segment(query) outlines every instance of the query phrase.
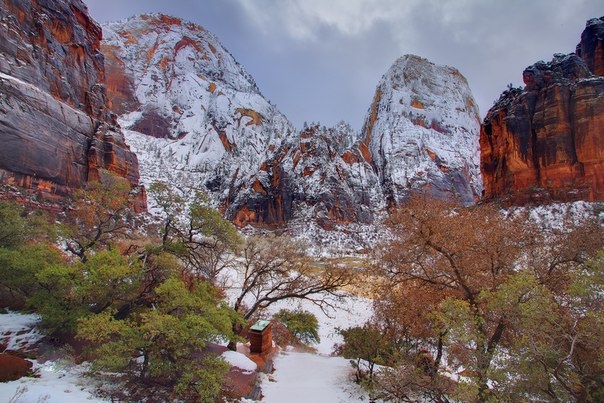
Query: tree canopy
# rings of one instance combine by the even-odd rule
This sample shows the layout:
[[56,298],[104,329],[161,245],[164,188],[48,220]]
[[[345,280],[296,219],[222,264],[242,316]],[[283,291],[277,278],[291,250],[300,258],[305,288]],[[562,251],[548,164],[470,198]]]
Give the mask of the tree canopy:
[[[601,364],[602,349],[594,343],[602,328],[601,259],[596,257],[604,245],[602,226],[594,220],[561,220],[563,225],[548,228],[541,226],[521,211],[501,209],[494,205],[461,206],[451,202],[414,195],[404,206],[393,212],[387,222],[393,236],[375,249],[375,273],[381,273],[374,315],[368,325],[379,329],[385,343],[396,351],[386,369],[377,372],[371,383],[379,397],[409,401],[422,397],[434,401],[460,400],[467,401],[551,399],[556,400],[597,401],[604,386]],[[458,382],[452,383],[448,374],[452,371],[462,374]]]

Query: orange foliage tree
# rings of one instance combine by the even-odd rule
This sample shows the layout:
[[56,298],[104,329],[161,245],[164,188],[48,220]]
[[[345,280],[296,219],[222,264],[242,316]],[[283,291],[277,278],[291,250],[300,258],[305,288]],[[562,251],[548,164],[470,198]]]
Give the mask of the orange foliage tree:
[[[601,226],[585,221],[565,224],[556,229],[539,227],[525,212],[504,211],[494,205],[461,206],[449,201],[434,200],[421,195],[413,197],[390,216],[388,223],[392,237],[376,249],[376,265],[384,280],[379,299],[375,303],[374,321],[381,325],[384,333],[390,333],[392,342],[401,345],[397,371],[384,371],[385,376],[376,378],[386,396],[405,399],[410,390],[431,392],[424,397],[446,402],[446,395],[465,400],[485,401],[511,393],[511,384],[497,381],[521,373],[520,365],[509,365],[513,361],[505,359],[521,348],[516,342],[523,336],[524,320],[529,320],[529,316],[513,316],[527,300],[535,301],[545,295],[551,295],[550,301],[561,301],[566,298],[575,278],[573,273],[583,270],[586,261],[604,246]],[[546,382],[542,388],[522,397],[533,396],[566,397],[561,376],[555,385]],[[442,382],[444,367],[441,362],[443,355],[447,358],[448,369],[456,368],[463,373],[462,382]],[[529,278],[523,283],[535,285],[530,290],[541,290],[518,295],[517,280],[521,275]],[[411,378],[409,367],[423,368],[413,385],[402,391],[399,386]],[[547,388],[559,391],[548,396]],[[396,386],[388,396],[388,387]]]

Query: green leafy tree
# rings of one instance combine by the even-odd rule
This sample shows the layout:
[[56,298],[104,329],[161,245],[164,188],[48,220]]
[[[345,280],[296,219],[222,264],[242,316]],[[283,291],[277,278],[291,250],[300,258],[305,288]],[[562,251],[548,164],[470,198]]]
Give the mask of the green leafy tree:
[[38,293],[43,292],[42,285],[38,282],[37,274],[51,266],[66,264],[65,258],[55,246],[42,243],[39,244],[30,244],[13,249],[0,248],[0,288],[3,302],[3,306],[18,309],[31,308],[27,301]]
[[570,280],[564,295],[557,294],[544,285],[531,272],[523,271],[510,277],[498,291],[483,295],[493,311],[506,312],[510,327],[511,337],[505,347],[510,352],[508,359],[502,360],[494,377],[498,388],[507,396],[511,396],[518,400],[542,399],[552,401],[575,401],[590,402],[601,401],[604,394],[604,352],[600,342],[604,337],[604,254],[569,272]]
[[2,305],[18,309],[26,307],[25,302],[39,287],[35,277],[36,273],[46,265],[55,263],[63,260],[57,249],[52,243],[54,239],[54,232],[46,215],[38,211],[29,211],[15,203],[7,201],[0,201],[0,301]]
[[47,242],[51,243],[55,241],[56,236],[53,225],[51,225],[47,214],[38,210],[30,210],[21,206],[15,202],[7,201],[0,201],[0,248],[12,250],[22,248],[28,246],[29,244]]
[[78,337],[93,344],[96,358],[94,365],[95,369],[123,372],[145,384],[163,386],[174,393],[172,397],[189,401],[213,401],[218,396],[224,376],[228,367],[226,363],[205,350],[209,342],[223,340],[232,336],[231,325],[235,318],[234,312],[222,303],[216,289],[207,282],[197,281],[192,285],[172,276],[155,289],[154,309],[144,309],[136,311],[123,320],[115,319],[114,312],[106,311],[102,314],[80,319],[78,330]]
[[176,228],[180,228],[184,225],[181,221],[184,214],[186,199],[166,183],[158,182],[153,182],[149,187],[148,193],[154,202],[154,207],[160,210],[158,234],[161,239],[161,244],[166,244],[174,232],[178,232]]
[[344,329],[338,329],[338,331],[343,338],[343,343],[335,347],[335,351],[338,355],[351,360],[352,365],[355,370],[355,379],[357,383],[363,383],[371,389],[374,378],[374,373],[376,364],[381,365],[385,364],[388,360],[392,353],[391,346],[383,335],[378,327],[369,323],[364,324],[366,325]]
[[214,284],[218,281],[220,273],[226,268],[231,266],[231,259],[233,251],[240,245],[241,240],[234,226],[222,217],[219,212],[209,206],[205,197],[200,192],[193,192],[194,196],[190,201],[181,192],[163,183],[155,182],[150,187],[149,192],[160,212],[158,216],[158,233],[163,249],[179,258],[183,265],[183,270],[202,279],[207,280]]
[[45,263],[35,275],[39,288],[29,299],[29,304],[35,308],[42,316],[42,322],[49,332],[70,333],[75,332],[77,320],[81,318],[100,313],[108,309],[119,311],[123,306],[137,297],[143,275],[143,271],[137,261],[130,260],[128,256],[121,255],[117,250],[106,250],[93,255],[84,262],[70,263],[65,260]]
[[284,324],[294,339],[295,341],[307,344],[318,344],[320,341],[320,337],[318,333],[319,324],[316,316],[308,311],[298,310],[293,311],[285,309],[282,309],[273,316]]
[[[126,182],[105,172],[99,182],[93,182],[76,194],[73,206],[62,228],[67,251],[78,257],[76,261],[69,259],[56,248],[35,240],[44,238],[34,224],[36,215],[11,205],[0,204],[0,224],[4,224],[0,236],[0,273],[4,275],[0,289],[7,294],[19,295],[27,304],[41,314],[44,329],[61,340],[76,333],[94,349],[95,367],[115,371],[122,371],[138,384],[143,383],[163,391],[162,400],[213,401],[218,395],[228,364],[209,352],[208,343],[232,339],[233,324],[242,322],[240,317],[222,301],[222,292],[207,281],[213,281],[226,260],[224,256],[237,246],[239,237],[235,229],[201,198],[186,204],[180,199],[161,199],[171,215],[164,223],[161,241],[143,247],[134,242],[125,252],[122,240],[132,236],[135,226],[130,209],[130,188]],[[123,386],[131,392],[140,390],[131,383]]]
[[0,248],[13,249],[17,247],[25,241],[27,237],[27,227],[25,219],[21,215],[21,209],[17,204],[6,201],[0,201]]

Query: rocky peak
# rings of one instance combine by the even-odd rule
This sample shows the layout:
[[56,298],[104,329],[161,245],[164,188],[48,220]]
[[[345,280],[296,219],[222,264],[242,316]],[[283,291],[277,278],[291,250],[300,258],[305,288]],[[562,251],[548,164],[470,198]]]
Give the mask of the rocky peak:
[[397,60],[382,78],[378,86],[363,129],[364,142],[372,156],[372,161],[390,204],[397,204],[408,195],[410,191],[423,190],[439,197],[455,197],[468,204],[475,203],[482,191],[479,167],[478,139],[479,123],[478,109],[465,79],[456,69],[446,66],[438,66],[418,56],[406,55]]
[[138,166],[136,157],[124,143],[122,134],[115,125],[115,117],[108,108],[104,84],[104,58],[100,51],[101,29],[90,17],[84,4],[78,0],[43,1],[39,0],[0,0],[0,112],[0,181],[36,189],[47,194],[65,195],[75,188],[83,186],[87,181],[99,178],[99,169],[108,169],[128,179],[133,186],[138,185]]
[[579,56],[586,62],[587,66],[592,73],[597,76],[604,76],[604,15],[603,17],[587,20],[586,27],[581,36],[581,40],[576,49],[575,53]]
[[[150,14],[104,25],[104,38],[102,47],[107,56],[109,68],[115,73],[108,86],[110,103],[123,105],[120,120],[123,127],[130,129],[130,141],[142,157],[142,178],[147,182],[158,180],[174,181],[207,190],[216,206],[221,208],[225,215],[242,227],[250,223],[258,225],[278,225],[286,222],[289,212],[287,200],[275,198],[279,190],[274,188],[285,175],[278,164],[278,154],[289,148],[289,142],[295,130],[291,124],[259,91],[253,79],[213,35],[198,25],[161,14]],[[266,180],[269,164],[274,178],[265,184],[264,193],[257,194],[260,182]],[[157,139],[141,138],[137,132]],[[146,154],[148,148],[153,148],[152,155]]]
[[604,104],[600,101],[604,95],[604,77],[594,75],[602,61],[602,42],[600,29],[604,20],[589,20],[576,54],[556,54],[550,62],[538,62],[523,71],[524,88],[508,88],[489,111],[481,127],[480,139],[481,149],[481,167],[485,188],[485,199],[502,199],[510,203],[519,204],[530,202],[542,203],[551,201],[604,200],[604,178],[600,175],[604,167],[603,132]]
[[[193,115],[199,115],[195,107],[202,108],[205,117],[210,117],[215,111],[211,110],[215,101],[220,102],[235,93],[247,94],[254,97],[262,97],[253,79],[235,60],[216,38],[201,26],[162,14],[148,14],[104,25],[103,50],[107,56],[109,68],[113,74],[108,84],[109,96],[112,104],[119,105],[121,114],[135,112],[140,114],[129,123],[132,129],[156,137],[180,138],[191,132]],[[239,120],[250,117],[254,124],[260,124],[262,112],[252,109],[251,104],[232,110],[240,116]],[[214,120],[216,133],[222,132],[226,122],[218,115]],[[226,148],[232,147],[233,142],[224,135],[220,138]],[[191,100],[192,96],[200,99],[196,102]]]

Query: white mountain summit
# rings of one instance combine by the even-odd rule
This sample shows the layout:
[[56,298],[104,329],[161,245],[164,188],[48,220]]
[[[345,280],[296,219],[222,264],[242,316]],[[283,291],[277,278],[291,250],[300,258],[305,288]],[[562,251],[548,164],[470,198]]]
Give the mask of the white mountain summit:
[[456,197],[468,205],[480,196],[482,188],[479,167],[479,121],[478,110],[466,81],[456,69],[436,65],[417,56],[405,56],[396,61],[379,83],[361,133],[356,132],[345,123],[329,129],[314,123],[300,132],[262,95],[253,79],[215,37],[200,26],[160,14],[150,14],[103,25],[103,50],[106,55],[108,91],[127,135],[129,143],[139,157],[142,182],[162,180],[203,189],[226,216],[239,226],[313,226],[330,230],[341,225],[371,225],[387,205],[400,203],[411,191],[425,191],[441,197]]

